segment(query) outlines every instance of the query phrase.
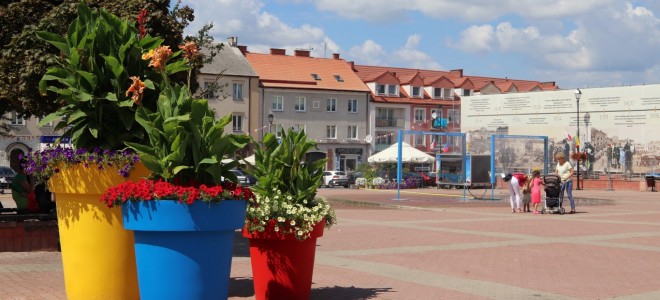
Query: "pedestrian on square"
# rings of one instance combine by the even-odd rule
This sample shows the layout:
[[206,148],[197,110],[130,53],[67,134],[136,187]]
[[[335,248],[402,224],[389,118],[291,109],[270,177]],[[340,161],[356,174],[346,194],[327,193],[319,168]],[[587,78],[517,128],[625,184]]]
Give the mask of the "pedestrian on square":
[[524,186],[522,191],[523,197],[522,201],[523,203],[523,212],[531,212],[530,207],[532,192],[531,182],[529,179]]
[[556,173],[560,176],[561,180],[561,197],[563,197],[565,190],[570,202],[571,209],[570,213],[572,214],[575,213],[575,204],[574,199],[572,194],[573,184],[572,177],[574,173],[574,169],[570,163],[566,159],[563,153],[560,152],[555,155],[555,157],[558,162],[556,166]]
[[534,205],[534,214],[539,214],[538,207],[539,203],[541,203],[541,185],[544,185],[543,181],[540,176],[540,171],[535,169],[532,173],[532,179],[528,182],[530,182],[531,192],[531,201]]
[[522,213],[521,204],[521,200],[522,198],[521,193],[521,189],[527,181],[527,176],[522,173],[516,173],[512,174],[501,174],[504,181],[508,186],[510,194],[510,202],[513,213],[517,212]]

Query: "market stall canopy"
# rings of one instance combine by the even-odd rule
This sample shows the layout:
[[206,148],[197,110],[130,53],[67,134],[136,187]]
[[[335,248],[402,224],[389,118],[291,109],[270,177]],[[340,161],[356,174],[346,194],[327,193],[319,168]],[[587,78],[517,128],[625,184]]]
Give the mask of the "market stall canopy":
[[[413,147],[408,143],[402,142],[402,154],[401,161],[404,163],[428,163],[435,162],[435,158],[432,156],[417,149]],[[368,160],[369,163],[396,163],[398,156],[398,144],[393,144],[388,148],[369,157]]]

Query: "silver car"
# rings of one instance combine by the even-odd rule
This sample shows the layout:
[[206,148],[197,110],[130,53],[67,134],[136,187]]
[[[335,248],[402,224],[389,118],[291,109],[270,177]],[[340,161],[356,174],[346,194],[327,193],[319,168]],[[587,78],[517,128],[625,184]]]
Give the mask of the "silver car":
[[4,166],[0,166],[0,192],[4,194],[4,189],[10,189],[11,184],[13,179],[16,174],[14,170],[8,167]]
[[323,174],[323,181],[322,185],[331,188],[338,185],[339,186],[343,186],[346,188],[350,187],[349,186],[349,178],[344,171],[324,171]]

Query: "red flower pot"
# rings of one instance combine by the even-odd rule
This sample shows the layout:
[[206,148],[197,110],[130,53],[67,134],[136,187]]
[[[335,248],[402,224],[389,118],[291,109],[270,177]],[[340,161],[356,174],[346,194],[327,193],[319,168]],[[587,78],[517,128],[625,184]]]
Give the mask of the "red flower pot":
[[316,245],[316,239],[323,235],[325,219],[315,225],[310,237],[302,242],[292,235],[282,235],[268,228],[263,232],[256,232],[252,233],[243,228],[243,236],[249,239],[250,253],[255,294],[255,299],[309,299],[310,297]]

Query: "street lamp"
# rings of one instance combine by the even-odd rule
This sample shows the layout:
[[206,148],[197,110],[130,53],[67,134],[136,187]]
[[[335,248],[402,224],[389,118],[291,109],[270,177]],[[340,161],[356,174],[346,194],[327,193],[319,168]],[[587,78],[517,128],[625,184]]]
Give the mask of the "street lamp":
[[268,117],[269,127],[269,133],[273,132],[272,131],[271,128],[274,120],[274,116],[271,112],[269,115],[268,113],[267,119]]
[[[579,88],[575,90],[575,95],[577,107],[577,116],[576,114],[577,120],[576,118],[577,126],[577,134],[576,138],[578,142],[579,140],[580,132],[579,133],[580,128],[579,123],[579,107],[580,109],[579,101],[581,97],[582,94]],[[576,145],[577,163],[577,185],[576,190],[581,190],[580,185],[580,159],[579,142]]]

